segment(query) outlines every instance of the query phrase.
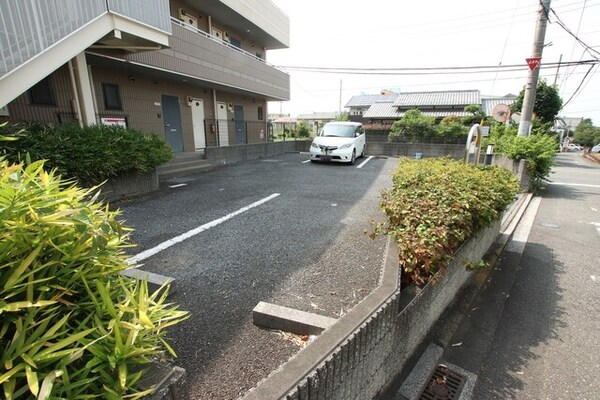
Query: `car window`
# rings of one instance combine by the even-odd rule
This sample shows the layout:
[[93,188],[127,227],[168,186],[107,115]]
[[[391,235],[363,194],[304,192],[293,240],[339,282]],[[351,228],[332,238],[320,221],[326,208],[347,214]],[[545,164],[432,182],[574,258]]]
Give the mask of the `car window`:
[[326,124],[323,128],[321,132],[320,136],[333,137],[347,137],[349,138],[354,137],[354,126],[350,125],[346,125]]

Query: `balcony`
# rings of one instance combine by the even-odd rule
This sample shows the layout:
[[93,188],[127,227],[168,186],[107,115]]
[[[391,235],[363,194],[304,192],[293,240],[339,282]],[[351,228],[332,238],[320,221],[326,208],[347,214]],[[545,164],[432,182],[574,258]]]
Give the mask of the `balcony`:
[[109,57],[126,61],[136,66],[149,66],[163,73],[177,74],[188,80],[193,80],[206,87],[242,93],[250,95],[259,95],[269,100],[289,100],[290,94],[290,79],[288,74],[269,64],[264,60],[258,57],[177,19],[171,18],[172,35],[170,39],[170,48],[154,52],[124,53]]

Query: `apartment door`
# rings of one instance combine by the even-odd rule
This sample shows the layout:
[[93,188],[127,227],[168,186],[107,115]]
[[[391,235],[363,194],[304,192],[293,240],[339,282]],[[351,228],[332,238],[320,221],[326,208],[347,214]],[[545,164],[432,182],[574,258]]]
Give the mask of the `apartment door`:
[[226,103],[222,102],[217,102],[217,120],[219,136],[219,146],[229,146],[228,118],[227,109]]
[[242,144],[246,143],[246,135],[245,128],[244,113],[243,106],[239,105],[235,105],[234,108],[235,131],[236,135],[236,144]]
[[166,95],[162,95],[161,98],[165,135],[167,142],[175,152],[183,152],[183,138],[181,121],[179,101],[178,97]]
[[192,118],[195,149],[198,150],[206,148],[206,142],[204,120],[204,105],[202,99],[193,99],[191,108],[192,112]]

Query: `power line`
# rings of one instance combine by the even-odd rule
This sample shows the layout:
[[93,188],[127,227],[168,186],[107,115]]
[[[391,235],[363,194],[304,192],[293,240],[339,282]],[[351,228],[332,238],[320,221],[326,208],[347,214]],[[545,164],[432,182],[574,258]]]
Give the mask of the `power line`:
[[[527,64],[512,64],[503,66],[493,65],[469,66],[426,67],[398,67],[388,68],[346,67],[303,66],[276,66],[289,71],[321,73],[351,74],[358,75],[431,75],[440,74],[491,73],[501,70],[501,72],[516,72],[528,68]],[[552,62],[541,64],[539,68],[553,68],[560,65],[561,67],[587,65],[594,65],[600,63],[598,59],[591,60],[569,61],[560,63]]]

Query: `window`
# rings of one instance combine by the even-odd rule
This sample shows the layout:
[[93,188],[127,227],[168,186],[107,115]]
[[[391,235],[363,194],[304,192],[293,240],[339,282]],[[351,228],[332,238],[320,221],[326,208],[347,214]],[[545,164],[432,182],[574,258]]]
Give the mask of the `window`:
[[259,106],[257,110],[258,110],[258,120],[263,120],[264,118],[264,114],[263,107],[261,106]]
[[56,105],[54,94],[52,90],[50,79],[49,77],[46,77],[30,89],[29,92],[31,103],[37,105]]
[[119,87],[118,85],[102,83],[102,88],[104,97],[104,101],[105,109],[110,110],[122,110],[121,98],[120,97]]

